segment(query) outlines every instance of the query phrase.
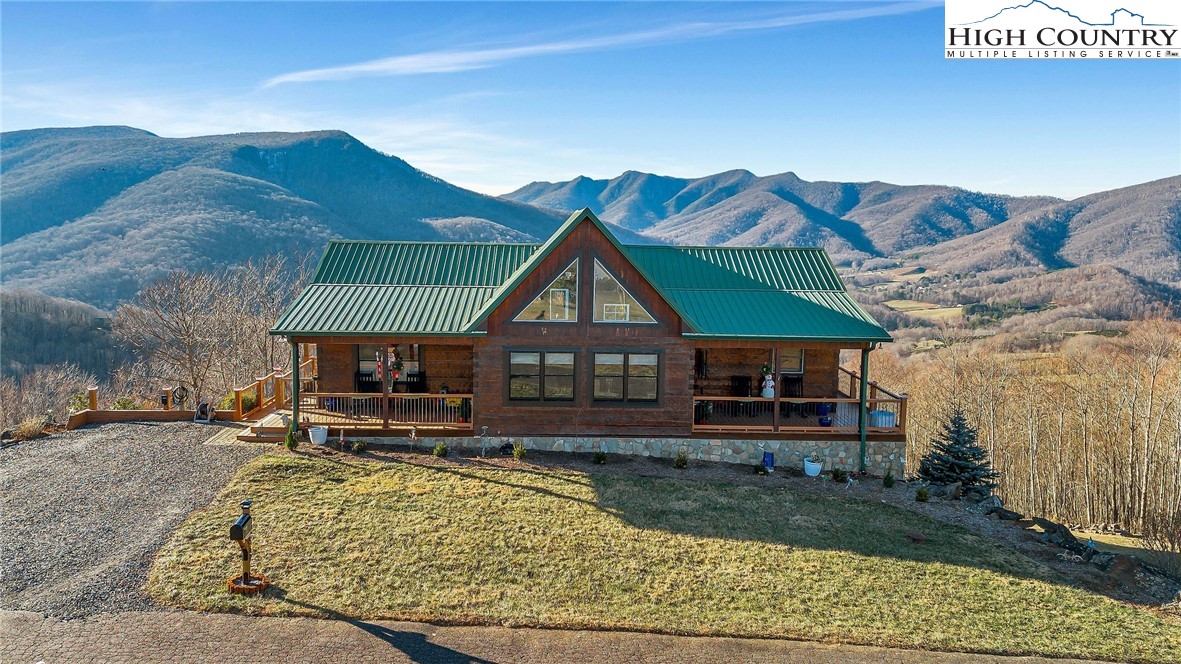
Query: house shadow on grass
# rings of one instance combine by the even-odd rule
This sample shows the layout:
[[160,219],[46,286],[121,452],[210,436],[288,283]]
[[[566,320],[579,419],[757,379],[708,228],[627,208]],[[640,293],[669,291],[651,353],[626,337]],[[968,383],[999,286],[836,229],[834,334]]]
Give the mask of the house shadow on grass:
[[[1133,588],[1092,565],[1078,564],[1066,570],[1053,563],[1054,551],[1047,547],[1043,558],[985,534],[864,496],[848,495],[813,487],[736,484],[661,477],[626,477],[618,475],[590,473],[599,508],[640,529],[727,540],[754,541],[802,549],[835,551],[880,559],[885,565],[893,561],[940,564],[986,571],[1017,578],[1032,579],[1103,595],[1116,600],[1144,606],[1157,606],[1159,590],[1135,583]],[[922,534],[917,543],[911,535]]]
[[314,611],[330,619],[344,622],[386,643],[412,661],[419,664],[495,664],[494,660],[489,660],[471,655],[431,642],[426,635],[415,631],[402,631],[389,628],[376,623],[359,620],[317,605],[289,598],[283,589],[272,586],[267,592],[267,596],[289,604]]

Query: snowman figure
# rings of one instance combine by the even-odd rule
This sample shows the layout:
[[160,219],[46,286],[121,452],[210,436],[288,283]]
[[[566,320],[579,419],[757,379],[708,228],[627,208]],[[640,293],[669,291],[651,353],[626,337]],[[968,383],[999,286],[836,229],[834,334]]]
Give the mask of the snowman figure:
[[762,386],[761,397],[764,398],[774,398],[775,394],[775,381],[773,375],[768,374],[764,378]]

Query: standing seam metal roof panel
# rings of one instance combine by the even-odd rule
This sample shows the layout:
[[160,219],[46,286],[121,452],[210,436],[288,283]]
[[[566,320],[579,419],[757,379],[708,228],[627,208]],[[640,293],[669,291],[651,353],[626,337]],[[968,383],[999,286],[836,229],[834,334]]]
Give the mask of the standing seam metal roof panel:
[[416,243],[357,241],[331,241],[312,279],[314,284],[499,286],[536,251],[538,245],[530,244]]

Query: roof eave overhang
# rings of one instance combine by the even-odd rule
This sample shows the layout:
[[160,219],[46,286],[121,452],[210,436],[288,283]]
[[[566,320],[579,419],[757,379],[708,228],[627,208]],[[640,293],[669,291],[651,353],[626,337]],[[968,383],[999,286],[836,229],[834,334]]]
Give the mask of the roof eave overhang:
[[888,335],[875,337],[840,337],[809,335],[773,335],[751,334],[719,334],[697,333],[682,333],[683,338],[718,340],[754,340],[777,341],[789,341],[793,342],[804,341],[832,342],[867,343],[893,343],[893,338]]
[[385,336],[408,337],[475,337],[486,336],[487,332],[481,330],[470,332],[399,331],[370,330],[352,331],[304,330],[290,330],[273,329],[268,332],[273,336]]

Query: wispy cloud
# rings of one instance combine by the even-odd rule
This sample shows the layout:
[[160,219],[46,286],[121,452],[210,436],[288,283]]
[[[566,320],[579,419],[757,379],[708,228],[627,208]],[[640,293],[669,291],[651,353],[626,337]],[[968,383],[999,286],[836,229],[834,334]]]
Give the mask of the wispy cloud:
[[284,74],[265,80],[263,87],[292,83],[341,80],[365,77],[450,73],[482,69],[525,58],[623,48],[662,43],[689,41],[746,31],[766,30],[813,23],[845,21],[909,13],[942,6],[942,1],[924,0],[859,7],[848,9],[779,16],[742,21],[694,22],[671,25],[647,30],[514,46],[463,50],[441,50],[402,55],[339,66],[298,71]]

